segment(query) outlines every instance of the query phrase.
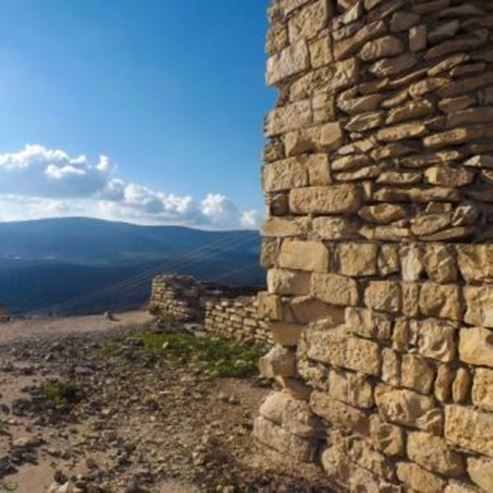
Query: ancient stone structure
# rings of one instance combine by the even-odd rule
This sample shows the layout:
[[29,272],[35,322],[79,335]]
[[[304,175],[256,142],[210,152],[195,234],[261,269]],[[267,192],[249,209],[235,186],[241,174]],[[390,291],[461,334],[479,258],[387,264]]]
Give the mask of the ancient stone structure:
[[203,324],[206,331],[219,335],[236,339],[242,342],[256,344],[262,346],[272,346],[272,338],[267,319],[259,317],[257,293],[258,288],[252,287],[235,288],[215,285],[210,283],[203,283],[189,276],[170,274],[156,277],[153,281],[151,299],[149,306],[151,312],[166,320],[181,323],[191,322]]
[[268,272],[268,292],[261,296],[261,312],[270,319],[276,346],[262,362],[264,374],[275,377],[284,389],[271,395],[262,406],[254,431],[262,443],[300,461],[319,461],[330,483],[342,491],[452,493],[493,490],[493,2],[486,0],[273,0],[269,9],[268,58],[267,80],[280,91],[276,108],[268,114],[265,124],[266,144],[263,183],[270,214],[264,226],[262,261]]

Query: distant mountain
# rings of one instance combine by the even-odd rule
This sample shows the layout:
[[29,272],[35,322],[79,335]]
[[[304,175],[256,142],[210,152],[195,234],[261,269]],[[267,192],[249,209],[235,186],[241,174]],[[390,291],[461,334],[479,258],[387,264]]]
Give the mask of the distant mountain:
[[180,272],[193,275],[201,279],[236,285],[263,285],[264,275],[258,263],[260,239],[256,231],[232,231],[212,232],[172,226],[144,226],[82,218],[62,218],[22,222],[0,223],[0,302],[8,303],[14,311],[23,313],[32,311],[70,313],[77,313],[109,309],[127,308],[145,302],[148,298],[150,281],[154,275],[165,272]]

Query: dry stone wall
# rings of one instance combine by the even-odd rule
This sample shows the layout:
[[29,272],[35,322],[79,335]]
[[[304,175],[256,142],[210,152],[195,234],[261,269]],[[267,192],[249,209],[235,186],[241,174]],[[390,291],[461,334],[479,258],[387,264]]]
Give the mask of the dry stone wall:
[[250,287],[235,288],[200,282],[191,276],[171,274],[156,277],[153,281],[151,299],[149,306],[150,311],[164,320],[179,323],[196,323],[203,324],[205,329],[209,332],[243,342],[267,347],[272,346],[272,338],[267,319],[259,316],[258,307],[257,288]]
[[267,269],[268,291],[259,297],[261,314],[269,319],[276,347],[261,361],[263,374],[276,378],[282,387],[263,403],[254,433],[260,442],[296,460],[318,462],[325,471],[328,483],[343,491],[448,493],[493,492],[493,2],[486,0],[272,0],[269,10],[267,82],[278,89],[277,106],[266,117],[263,185],[270,215],[263,227],[262,264]]

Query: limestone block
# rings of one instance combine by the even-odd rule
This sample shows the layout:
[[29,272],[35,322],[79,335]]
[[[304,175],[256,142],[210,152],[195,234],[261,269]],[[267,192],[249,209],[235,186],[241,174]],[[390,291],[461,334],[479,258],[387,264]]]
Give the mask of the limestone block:
[[348,240],[357,238],[359,236],[357,223],[356,223],[350,219],[342,217],[318,217],[313,220],[313,229],[321,239],[334,240]]
[[457,405],[450,405],[445,407],[445,439],[452,444],[466,449],[493,457],[493,414],[478,411],[470,407],[466,407]]
[[450,362],[455,358],[456,352],[456,347],[455,338],[456,330],[454,326],[445,322],[431,319],[427,319],[417,323],[418,331],[418,337],[417,344],[419,353],[426,357],[445,362]]
[[336,400],[326,393],[315,391],[311,394],[310,402],[310,406],[314,413],[333,424],[344,429],[349,429],[357,432],[363,435],[368,435],[369,429],[369,423],[367,415],[363,411]]
[[258,316],[261,318],[265,318],[271,320],[281,320],[283,312],[282,301],[280,297],[276,295],[272,295],[266,292],[260,292],[257,294],[258,306]]
[[379,126],[383,123],[384,119],[384,112],[380,111],[376,111],[372,112],[368,112],[353,116],[346,125],[345,129],[351,132],[361,132],[369,130],[375,128]]
[[467,485],[464,483],[456,481],[450,481],[446,488],[445,487],[444,493],[478,493],[476,488],[467,483]]
[[399,272],[400,268],[400,260],[398,252],[397,246],[393,245],[381,245],[380,251],[377,263],[379,272],[383,276],[387,276]]
[[399,386],[401,379],[401,361],[399,353],[396,352],[389,348],[385,348],[382,352],[382,381],[390,385],[395,386]]
[[308,328],[305,335],[307,349],[306,350],[308,358],[325,363],[371,375],[380,375],[381,358],[379,345],[375,342],[360,338],[350,336],[343,326],[333,329],[324,328],[322,324],[317,324],[317,326]]
[[290,20],[288,25],[289,29],[289,38],[291,43],[294,43],[302,39],[311,39],[315,37],[318,32],[326,26],[331,12],[329,2],[326,0],[317,0],[317,1],[306,7],[298,11]]
[[260,416],[279,425],[282,425],[282,416],[283,410],[286,404],[290,399],[290,395],[286,392],[281,392],[271,392],[260,405],[259,412]]
[[401,462],[397,464],[397,476],[399,480],[414,491],[422,493],[441,493],[444,491],[446,484],[440,477],[427,471],[416,464]]
[[386,28],[384,21],[377,21],[366,24],[352,36],[341,41],[337,41],[334,46],[334,55],[336,60],[340,60],[355,52],[367,41],[385,32]]
[[286,402],[282,409],[282,419],[283,427],[288,431],[302,438],[308,438],[317,437],[322,434],[322,427],[321,420],[313,414],[307,402],[290,398]]
[[456,285],[442,285],[429,282],[425,282],[421,287],[419,301],[419,307],[422,315],[453,320],[461,320],[463,311],[460,288]]
[[261,230],[262,236],[267,237],[273,237],[277,238],[284,237],[294,237],[304,235],[308,230],[309,222],[304,218],[292,218],[270,217],[263,224]]
[[469,372],[466,368],[462,367],[457,370],[455,378],[453,383],[452,390],[453,401],[456,403],[462,403],[468,400],[471,386],[471,376]]
[[267,62],[267,83],[270,85],[274,85],[286,78],[307,70],[310,63],[308,47],[305,41],[302,40],[292,45],[287,47],[279,53],[270,57]]
[[376,448],[386,455],[391,456],[399,456],[404,454],[406,441],[404,430],[398,426],[383,422],[377,415],[372,415],[370,421],[370,435],[374,445]]
[[308,185],[308,174],[303,162],[296,158],[288,158],[288,159],[272,163],[269,164],[263,167],[263,189],[267,192],[272,192],[286,190],[296,187],[302,187]]
[[457,247],[458,262],[459,270],[466,281],[470,283],[479,282],[493,282],[493,245],[484,244],[482,245],[461,245]]
[[260,265],[265,269],[269,269],[274,267],[277,256],[277,251],[278,249],[276,240],[265,239],[265,237],[262,241],[260,256]]
[[365,43],[359,53],[359,57],[365,62],[369,62],[377,60],[381,58],[395,56],[401,54],[404,50],[404,46],[401,40],[397,37],[388,35]]
[[361,276],[368,276],[376,274],[376,265],[378,249],[376,244],[368,243],[351,243],[347,242],[340,245],[338,249],[338,257],[340,268],[340,273],[346,276],[360,277]]
[[435,282],[443,284],[456,281],[457,277],[457,268],[454,253],[451,247],[443,244],[430,244],[425,247],[424,262],[427,275]]
[[364,297],[365,305],[369,308],[379,311],[392,312],[399,312],[402,305],[402,296],[400,284],[396,282],[386,281],[371,281],[365,291]]
[[296,356],[294,352],[286,348],[279,346],[275,346],[265,355],[259,360],[259,369],[262,376],[266,378],[273,378],[277,376],[290,377],[295,376],[296,372]]
[[459,358],[466,363],[479,366],[487,366],[493,369],[493,331],[482,327],[477,327],[473,328],[463,329],[460,331],[459,350]]
[[341,370],[331,370],[329,374],[328,387],[328,393],[333,397],[338,400],[359,408],[370,408],[374,405],[373,396],[373,387],[366,376],[352,373]]
[[389,461],[385,455],[373,449],[371,442],[372,441],[363,439],[354,436],[347,439],[347,447],[348,455],[352,461],[367,470],[373,472],[376,476],[388,480],[392,480],[394,475],[394,469],[393,464]]
[[348,457],[345,455],[343,450],[339,447],[333,445],[325,449],[321,456],[321,463],[328,480],[332,484],[339,485],[339,487],[348,489],[349,484],[349,479],[351,475],[351,470],[352,466]]
[[446,165],[442,165],[440,166],[436,166],[429,168],[425,171],[425,178],[426,182],[435,185],[447,187],[462,187],[471,184],[475,178],[475,174],[464,168],[459,168]]
[[270,269],[267,274],[268,293],[284,295],[307,295],[310,291],[310,285],[311,275],[305,272],[293,271],[278,269]]
[[289,42],[288,37],[288,33],[287,26],[280,22],[271,24],[268,30],[266,42],[266,52],[271,55],[281,51],[287,46]]
[[290,190],[289,199],[290,208],[294,213],[303,214],[338,214],[354,212],[358,209],[361,199],[361,192],[359,187],[355,185],[344,184],[323,187],[317,186],[311,187],[297,188]]
[[286,132],[302,128],[310,125],[313,117],[311,103],[309,100],[303,100],[272,110],[267,116],[265,124],[265,133],[267,137],[270,137],[282,134]]
[[407,452],[409,459],[426,469],[448,476],[457,477],[462,475],[465,471],[465,462],[462,456],[450,449],[446,442],[442,438],[423,432],[413,432],[409,434],[407,442]]
[[477,368],[474,373],[474,380],[472,390],[472,400],[474,405],[487,411],[493,411],[493,370],[489,370],[484,368]]
[[382,203],[380,204],[370,206],[366,206],[360,209],[359,213],[360,217],[366,221],[378,224],[387,224],[404,219],[407,215],[406,209],[402,205]]
[[408,31],[412,27],[418,24],[421,18],[420,15],[411,12],[397,11],[392,15],[390,23],[390,31],[395,32]]
[[357,283],[352,279],[348,277],[332,274],[313,273],[312,276],[311,291],[314,296],[324,302],[335,305],[346,305],[354,306],[359,303],[359,295]]
[[281,268],[306,271],[325,272],[329,271],[330,259],[329,249],[321,242],[292,240],[284,240],[281,247],[278,261]]
[[292,378],[279,376],[275,378],[276,381],[292,398],[297,400],[308,401],[311,395],[312,389],[308,386],[301,380],[297,378]]
[[386,421],[412,427],[421,427],[420,421],[431,411],[435,408],[435,403],[433,398],[429,396],[425,396],[410,390],[402,389],[397,389],[383,385],[379,385],[375,390],[375,399],[381,417]]
[[392,126],[382,129],[377,132],[377,140],[385,142],[392,142],[410,138],[415,138],[423,136],[427,133],[427,129],[422,123],[418,122],[413,122],[409,123],[404,123],[397,125]]
[[346,307],[345,312],[345,320],[346,326],[351,333],[362,336],[362,337],[380,339],[378,340],[387,341],[390,339],[392,327],[392,320],[388,315],[359,307]]
[[452,369],[450,365],[440,364],[438,367],[436,381],[435,379],[434,391],[435,397],[441,402],[450,402],[452,395],[452,387],[455,376],[454,370]]
[[320,301],[310,296],[306,296],[304,297],[296,297],[292,299],[290,306],[291,312],[295,321],[298,323],[308,323],[320,320],[324,320],[328,325],[337,326],[344,323],[345,317],[344,309],[343,307],[331,305]]
[[468,458],[467,463],[467,471],[472,481],[486,492],[490,492],[493,491],[493,460],[484,458]]
[[330,36],[325,36],[311,42],[309,46],[310,58],[311,64],[313,68],[318,68],[325,65],[330,64],[333,60],[333,56]]
[[425,394],[429,393],[433,385],[435,374],[433,366],[424,358],[411,354],[404,354],[402,358],[401,377],[401,385]]
[[303,329],[303,326],[299,324],[283,322],[270,322],[270,330],[271,330],[274,342],[284,347],[293,347],[297,346]]
[[305,166],[308,172],[309,181],[310,185],[315,186],[322,185],[328,185],[332,183],[332,179],[330,171],[328,156],[324,154],[313,154],[307,158],[305,162]]
[[415,243],[413,243],[402,246],[399,250],[401,261],[401,271],[403,280],[414,282],[419,280],[424,270],[423,253],[419,245]]
[[261,417],[257,417],[254,423],[254,437],[259,441],[296,461],[305,462],[313,462],[316,452],[316,446],[314,442],[309,440],[303,439],[295,435],[288,432],[279,426]]

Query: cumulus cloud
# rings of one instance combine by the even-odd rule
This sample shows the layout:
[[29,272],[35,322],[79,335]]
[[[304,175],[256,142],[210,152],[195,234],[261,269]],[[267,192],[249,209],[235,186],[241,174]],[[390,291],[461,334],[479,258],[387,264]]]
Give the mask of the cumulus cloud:
[[12,220],[60,216],[83,215],[108,219],[116,219],[149,224],[180,224],[215,229],[230,228],[256,228],[258,223],[257,212],[253,210],[241,211],[226,195],[210,193],[200,201],[190,196],[184,196],[153,190],[143,185],[126,181],[116,176],[116,168],[107,156],[101,155],[95,163],[91,163],[84,155],[71,156],[63,150],[49,149],[39,145],[27,145],[20,152],[0,154],[0,205],[2,209],[0,220]]

